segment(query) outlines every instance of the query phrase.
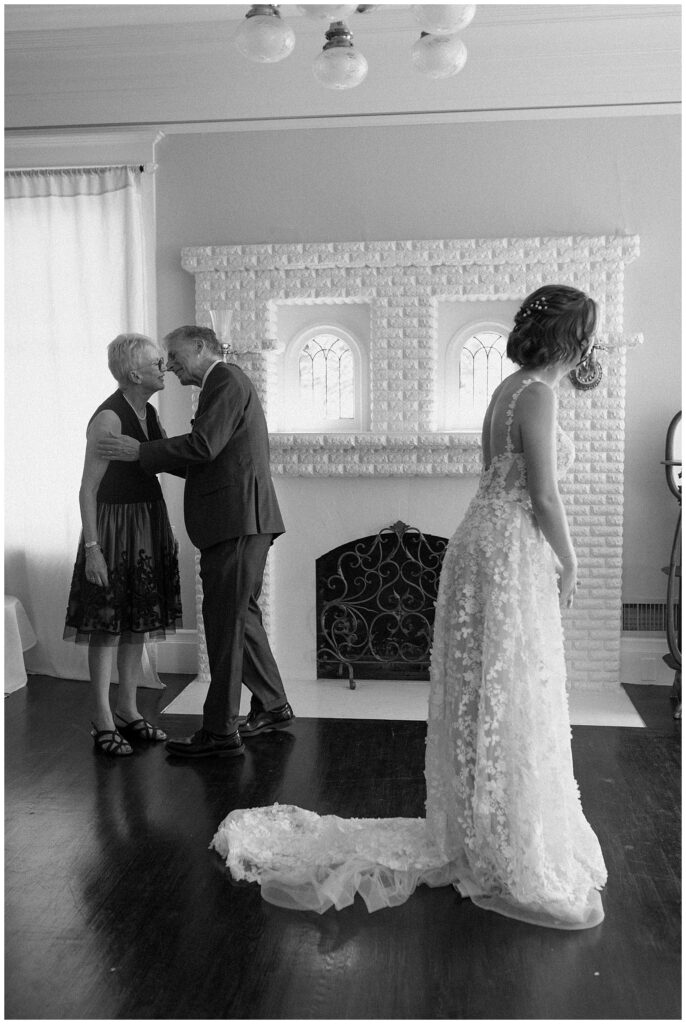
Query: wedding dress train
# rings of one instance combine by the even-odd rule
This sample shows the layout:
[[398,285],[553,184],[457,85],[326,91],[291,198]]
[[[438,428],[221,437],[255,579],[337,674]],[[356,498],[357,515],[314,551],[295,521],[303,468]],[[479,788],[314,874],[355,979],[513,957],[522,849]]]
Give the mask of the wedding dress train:
[[[507,446],[482,472],[478,491],[446,550],[437,599],[432,655],[425,772],[427,790],[426,819],[345,819],[286,805],[234,810],[221,823],[210,846],[224,857],[234,878],[259,882],[263,898],[282,907],[319,911],[348,906],[359,892],[371,912],[405,902],[419,883],[435,886],[451,884],[480,907],[535,924],[562,929],[590,928],[604,919],[599,891],[607,877],[599,842],[583,814],[572,764],[562,628],[553,553],[536,523],[526,485],[525,457],[513,449],[511,429],[517,397],[532,381],[526,379],[512,397],[507,413]],[[572,441],[558,430],[558,473],[562,476],[573,459]]]

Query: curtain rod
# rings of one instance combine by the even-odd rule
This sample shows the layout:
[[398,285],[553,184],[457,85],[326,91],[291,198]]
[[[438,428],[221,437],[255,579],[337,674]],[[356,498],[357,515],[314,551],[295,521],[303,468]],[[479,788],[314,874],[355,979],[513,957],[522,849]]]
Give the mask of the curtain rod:
[[138,170],[142,173],[155,173],[158,167],[157,163],[150,162],[143,164],[123,164],[91,165],[66,165],[43,167],[27,167],[5,168],[5,174],[32,172],[38,173],[45,172],[102,170],[121,169],[125,169]]

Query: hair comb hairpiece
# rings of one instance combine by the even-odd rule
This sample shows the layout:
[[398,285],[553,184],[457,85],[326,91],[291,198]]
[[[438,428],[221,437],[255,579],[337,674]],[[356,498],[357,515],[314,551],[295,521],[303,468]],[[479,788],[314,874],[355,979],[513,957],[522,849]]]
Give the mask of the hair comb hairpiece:
[[520,318],[527,318],[538,312],[542,311],[548,308],[546,297],[542,296],[520,309],[518,314]]

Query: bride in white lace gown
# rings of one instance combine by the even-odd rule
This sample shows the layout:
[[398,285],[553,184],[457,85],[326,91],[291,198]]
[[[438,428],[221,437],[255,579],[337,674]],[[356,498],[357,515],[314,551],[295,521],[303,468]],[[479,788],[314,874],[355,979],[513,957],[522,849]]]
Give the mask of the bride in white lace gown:
[[576,559],[556,481],[573,460],[573,442],[557,428],[556,387],[562,377],[591,353],[596,314],[594,301],[567,286],[543,286],[527,298],[518,312],[508,342],[508,356],[521,367],[494,392],[482,429],[483,467],[477,493],[445,552],[437,603],[432,653],[426,760],[426,819],[344,819],[287,805],[235,810],[221,823],[211,845],[225,858],[234,878],[259,882],[264,899],[285,907],[323,911],[350,905],[359,892],[370,911],[403,903],[419,884],[452,885],[480,907],[535,924],[562,929],[590,928],[604,919],[599,890],[607,879],[598,840],[584,816],[573,771],[560,607],[571,607],[576,589]]

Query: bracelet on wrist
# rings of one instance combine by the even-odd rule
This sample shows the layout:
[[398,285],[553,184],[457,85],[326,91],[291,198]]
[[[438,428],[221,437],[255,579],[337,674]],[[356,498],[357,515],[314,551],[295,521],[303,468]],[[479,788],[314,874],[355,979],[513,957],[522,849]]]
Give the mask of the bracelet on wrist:
[[90,542],[86,542],[84,546],[87,551],[94,548],[99,548],[100,546],[98,541],[94,541]]

